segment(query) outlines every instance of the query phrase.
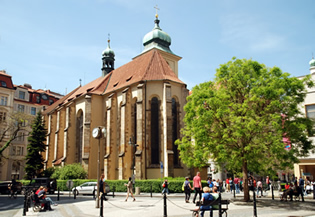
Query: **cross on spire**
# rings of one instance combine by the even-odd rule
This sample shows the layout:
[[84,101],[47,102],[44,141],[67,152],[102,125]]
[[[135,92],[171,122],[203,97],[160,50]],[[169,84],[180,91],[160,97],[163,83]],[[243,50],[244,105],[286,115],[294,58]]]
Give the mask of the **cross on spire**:
[[108,33],[108,45],[110,48],[110,33]]
[[158,10],[160,10],[157,5],[154,7],[156,10],[156,15],[155,15],[157,19],[158,17]]

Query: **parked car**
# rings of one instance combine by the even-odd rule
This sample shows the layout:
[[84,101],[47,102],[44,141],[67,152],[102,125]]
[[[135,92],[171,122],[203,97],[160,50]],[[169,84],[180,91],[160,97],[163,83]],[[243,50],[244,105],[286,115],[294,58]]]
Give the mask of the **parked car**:
[[[97,182],[86,182],[82,184],[81,185],[74,188],[72,188],[72,189],[73,194],[77,194],[75,195],[82,194],[93,194],[95,193],[96,195],[97,189]],[[106,193],[110,192],[110,188],[108,184],[105,184],[105,189]]]
[[[0,193],[3,194],[8,194],[10,190],[9,189],[8,187],[11,186],[12,182],[13,181],[3,181],[5,182],[1,182],[0,185]],[[22,183],[17,181],[16,182],[17,193],[21,193],[22,189]]]
[[57,183],[56,179],[52,179],[47,177],[44,177],[40,178],[36,178],[31,180],[31,181],[28,185],[24,186],[23,187],[23,193],[25,189],[28,188],[28,189],[31,188],[34,190],[38,189],[41,186],[46,187],[48,188],[47,192],[51,194],[53,194],[57,189]]

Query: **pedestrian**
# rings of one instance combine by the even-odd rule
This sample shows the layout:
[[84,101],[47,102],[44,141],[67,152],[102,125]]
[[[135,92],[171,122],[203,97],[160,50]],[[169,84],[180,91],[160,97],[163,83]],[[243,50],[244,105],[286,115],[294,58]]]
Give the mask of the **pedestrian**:
[[270,186],[271,182],[270,181],[269,176],[267,176],[266,179],[267,190],[265,191],[270,190]]
[[233,181],[231,177],[229,179],[229,183],[231,194],[233,190]]
[[208,177],[207,183],[210,189],[211,192],[213,185],[213,183],[211,177]]
[[229,178],[227,178],[225,182],[226,188],[226,192],[229,192],[230,191]]
[[240,193],[239,186],[239,178],[235,177],[233,181],[234,183],[236,194],[239,194]]
[[219,179],[217,181],[218,183],[217,188],[219,192],[222,192],[223,185],[223,181]]
[[199,202],[201,199],[201,187],[202,187],[201,183],[200,172],[197,172],[196,176],[193,179],[193,187],[195,191],[194,200],[193,198],[193,202],[194,204],[197,196],[198,193],[199,195]]
[[129,192],[130,193],[132,198],[133,198],[133,202],[136,201],[136,200],[133,194],[132,185],[132,180],[130,176],[129,179],[129,180],[127,184],[126,183],[123,185],[127,186],[127,195],[125,201],[127,201],[129,196]]
[[190,184],[189,179],[189,177],[186,177],[185,180],[184,184],[185,200],[186,203],[190,203],[189,202],[191,191],[192,189],[193,191],[193,189]]
[[305,191],[304,193],[304,188],[305,182],[303,178],[301,177],[300,176],[299,182],[299,186],[301,190],[301,193],[306,196]]
[[99,182],[99,198],[100,200],[102,196],[105,201],[109,200],[105,197],[105,181],[104,174],[101,174]]
[[162,185],[163,188],[162,193],[163,195],[166,191],[167,194],[169,194],[168,184],[169,186],[168,181],[166,178]]
[[[259,179],[257,183],[257,193],[257,197],[259,197],[263,196],[263,188],[261,180]],[[259,195],[259,191],[261,191],[261,196],[258,196]]]

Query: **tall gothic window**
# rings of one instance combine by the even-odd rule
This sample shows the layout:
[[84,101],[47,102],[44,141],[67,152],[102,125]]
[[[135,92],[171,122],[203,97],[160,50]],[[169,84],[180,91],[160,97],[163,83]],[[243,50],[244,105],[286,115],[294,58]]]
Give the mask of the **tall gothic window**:
[[172,100],[172,140],[174,156],[174,165],[179,165],[178,148],[175,144],[175,142],[178,138],[178,119],[177,104],[175,99],[173,97]]
[[78,163],[82,163],[82,158],[83,140],[83,112],[81,111],[79,111],[77,117],[77,125],[76,144],[76,158]]
[[160,156],[160,147],[159,128],[159,102],[157,98],[155,96],[151,101],[151,164],[159,164]]
[[133,119],[134,123],[134,127],[133,125],[134,129],[134,142],[137,143],[137,105],[135,102],[134,106],[133,110],[134,108],[134,121]]

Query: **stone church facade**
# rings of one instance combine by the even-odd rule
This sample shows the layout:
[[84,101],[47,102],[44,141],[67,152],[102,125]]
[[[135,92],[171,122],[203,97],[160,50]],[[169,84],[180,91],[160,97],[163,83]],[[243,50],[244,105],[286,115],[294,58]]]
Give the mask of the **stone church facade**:
[[[104,173],[106,179],[126,179],[134,174],[136,179],[160,178],[162,176],[173,177],[190,175],[189,170],[179,159],[179,152],[174,144],[175,140],[181,137],[180,130],[183,125],[184,112],[183,107],[186,103],[188,92],[186,85],[178,77],[178,62],[181,58],[173,53],[170,49],[171,39],[159,26],[159,20],[156,15],[154,30],[145,35],[143,40],[144,50],[130,62],[116,69],[114,68],[115,54],[108,41],[108,46],[102,55],[102,76],[84,86],[80,86],[49,107],[43,112],[48,131],[47,140],[47,151],[43,153],[45,161],[45,167],[56,167],[74,163],[81,163],[88,173],[88,178],[96,178],[99,170]],[[106,134],[99,134],[102,129],[106,130]],[[163,164],[163,171],[160,169]]]

